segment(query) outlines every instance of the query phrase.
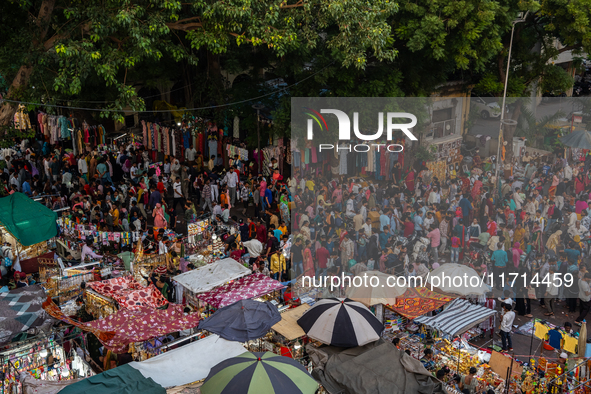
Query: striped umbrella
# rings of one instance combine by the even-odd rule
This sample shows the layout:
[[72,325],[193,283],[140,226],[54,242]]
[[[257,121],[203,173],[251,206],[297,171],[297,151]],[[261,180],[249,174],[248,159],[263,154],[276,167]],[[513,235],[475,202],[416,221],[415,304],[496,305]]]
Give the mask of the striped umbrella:
[[313,394],[317,390],[318,385],[301,364],[290,358],[281,356],[271,352],[245,352],[244,354],[226,360],[214,366],[200,389],[202,394],[237,394],[260,393],[270,394],[274,393],[289,394]]
[[342,347],[351,347],[362,346],[368,343],[378,340],[383,330],[383,325],[364,304],[346,298],[326,298],[315,303],[313,307],[306,311],[297,322],[303,329],[309,337],[326,344]]

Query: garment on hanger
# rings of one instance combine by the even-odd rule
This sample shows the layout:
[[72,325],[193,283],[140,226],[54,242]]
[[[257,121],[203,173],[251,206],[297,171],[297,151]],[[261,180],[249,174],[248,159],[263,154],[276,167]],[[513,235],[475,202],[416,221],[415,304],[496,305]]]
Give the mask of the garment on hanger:
[[20,130],[26,130],[31,128],[31,124],[29,116],[25,111],[26,109],[25,105],[21,104],[20,103],[16,112],[15,111],[14,120],[15,128],[16,128]]

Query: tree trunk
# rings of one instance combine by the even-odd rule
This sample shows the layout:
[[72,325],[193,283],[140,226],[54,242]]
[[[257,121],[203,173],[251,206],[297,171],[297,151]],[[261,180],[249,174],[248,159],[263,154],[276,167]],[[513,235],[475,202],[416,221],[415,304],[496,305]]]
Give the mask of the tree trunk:
[[[22,65],[18,71],[9,88],[8,93],[6,98],[14,99],[18,99],[18,92],[21,91],[27,85],[33,69],[27,65]],[[13,120],[13,116],[16,110],[17,104],[10,103],[6,103],[0,107],[0,125],[9,125],[12,120]]]
[[[36,18],[37,38],[33,40],[31,49],[36,50],[46,38],[50,26],[51,18],[54,8],[56,0],[43,0],[39,10],[38,17]],[[18,95],[28,84],[31,75],[33,71],[33,65],[27,64],[21,66],[11,84],[7,94],[6,99],[16,99],[20,98]],[[12,120],[17,105],[6,103],[0,107],[0,125],[8,125]],[[49,49],[44,46],[45,51]]]

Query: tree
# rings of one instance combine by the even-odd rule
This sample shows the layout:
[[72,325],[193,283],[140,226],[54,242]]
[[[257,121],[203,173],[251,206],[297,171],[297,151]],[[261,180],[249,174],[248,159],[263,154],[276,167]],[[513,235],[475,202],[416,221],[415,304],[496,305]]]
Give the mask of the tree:
[[[397,4],[388,0],[380,0],[369,3],[359,0],[320,0],[289,2],[282,0],[247,1],[243,0],[206,2],[201,0],[188,0],[182,3],[177,0],[19,0],[10,0],[0,5],[0,13],[8,18],[28,21],[24,26],[11,32],[2,52],[6,53],[20,35],[30,38],[30,42],[13,63],[20,66],[16,74],[9,68],[0,71],[12,80],[7,97],[13,99],[26,99],[36,102],[53,98],[71,98],[81,94],[87,81],[94,76],[98,76],[102,84],[116,93],[116,99],[106,107],[113,116],[120,118],[119,110],[127,106],[136,111],[144,108],[144,103],[130,84],[128,73],[150,61],[158,61],[165,57],[195,65],[199,59],[195,51],[204,48],[210,74],[214,83],[219,76],[219,55],[224,53],[234,44],[265,48],[273,52],[277,58],[302,48],[313,49],[322,41],[343,67],[364,68],[369,55],[378,60],[392,60],[396,53],[389,42],[390,30],[387,18],[397,10]],[[37,77],[42,80],[45,73],[53,74],[53,84],[42,89],[34,89],[30,82]],[[0,113],[0,124],[7,124],[14,110],[12,106],[4,105]]]
[[[476,85],[475,90],[501,96],[503,91],[510,38],[510,24],[519,11],[530,11],[525,22],[516,24],[514,33],[508,89],[508,97],[527,97],[531,91],[539,86],[543,89],[556,92],[566,91],[572,86],[573,80],[564,70],[554,65],[554,60],[562,53],[573,50],[573,54],[591,53],[591,30],[588,25],[591,18],[591,0],[552,0],[540,2],[535,1],[519,2],[511,1],[506,4],[507,10],[504,14],[498,16],[497,23],[505,28],[503,43],[504,47],[490,63]],[[510,161],[513,157],[512,140],[516,130],[513,126],[503,128],[504,139],[509,142],[507,146],[506,159]],[[514,102],[511,118],[517,122],[523,112],[523,100],[509,100],[508,103]]]

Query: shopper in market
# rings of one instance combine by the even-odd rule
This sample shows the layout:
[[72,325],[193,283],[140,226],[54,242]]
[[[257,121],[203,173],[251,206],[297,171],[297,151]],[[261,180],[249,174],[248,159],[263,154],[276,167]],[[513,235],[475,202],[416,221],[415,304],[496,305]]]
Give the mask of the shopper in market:
[[502,343],[502,347],[503,351],[513,351],[512,340],[512,334],[513,324],[515,317],[515,312],[512,311],[512,306],[506,303],[502,303],[502,308],[504,312],[501,323],[500,328],[500,332]]

